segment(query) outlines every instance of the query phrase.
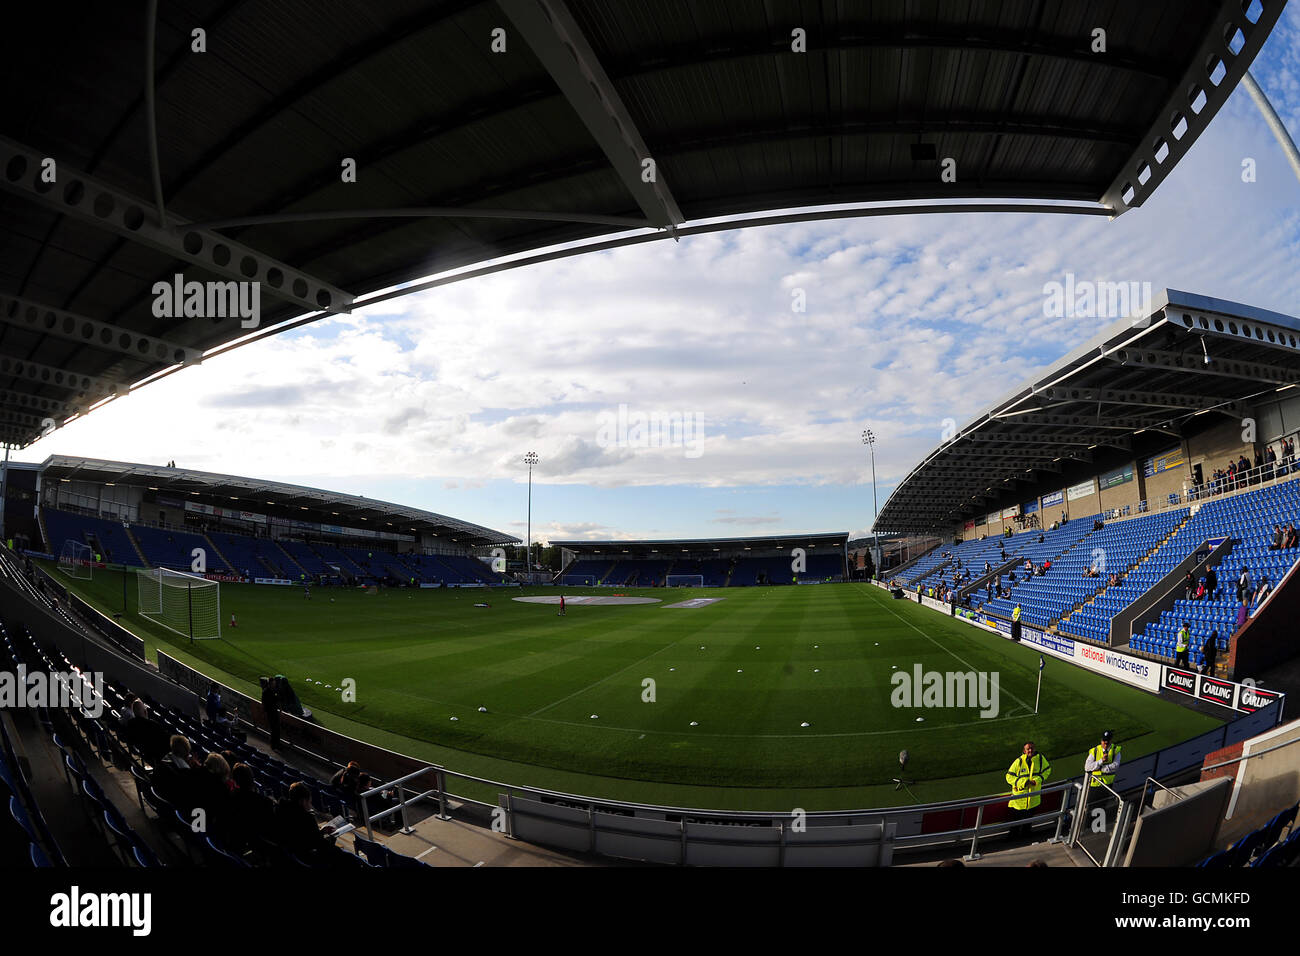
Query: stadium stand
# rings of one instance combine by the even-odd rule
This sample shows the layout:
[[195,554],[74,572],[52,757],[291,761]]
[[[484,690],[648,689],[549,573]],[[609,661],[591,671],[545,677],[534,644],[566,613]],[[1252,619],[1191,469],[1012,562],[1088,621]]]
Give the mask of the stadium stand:
[[97,549],[106,563],[116,563],[130,565],[142,565],[143,561],[123,522],[43,507],[42,515],[49,539],[47,543],[50,550],[56,554],[63,541],[72,540],[88,544]]
[[233,570],[226,567],[219,554],[202,535],[178,530],[167,530],[140,525],[132,525],[130,529],[149,567],[164,567],[176,570],[190,571],[193,559],[192,554],[195,549],[202,549],[206,555],[207,571],[214,572]]
[[[36,732],[54,745],[61,770],[83,816],[62,817],[52,828],[21,771],[4,721],[0,719],[0,793],[6,808],[0,820],[0,866],[58,866],[83,864],[87,859],[140,868],[191,864],[240,869],[255,865],[334,868],[372,865],[323,841],[318,851],[308,854],[294,853],[281,830],[253,831],[243,826],[227,787],[203,791],[207,770],[170,770],[166,758],[155,764],[145,757],[128,727],[134,695],[124,686],[105,680],[100,717],[90,718],[76,708],[43,710]],[[248,766],[254,792],[284,804],[294,784],[305,784],[311,796],[311,816],[353,818],[355,813],[347,794],[325,780],[249,743],[244,735],[141,697],[149,716],[168,738],[184,737],[195,765],[212,753]],[[0,618],[0,664],[63,673],[80,673],[74,662],[61,652],[46,652],[23,626],[11,626]],[[210,829],[198,834],[191,826],[190,805],[204,792],[221,807],[209,811]],[[121,790],[110,779],[130,779],[139,809],[120,801]],[[66,858],[55,835],[60,832],[76,835],[77,858]],[[400,859],[386,865],[405,865]]]
[[279,548],[269,539],[252,537],[224,532],[209,532],[208,537],[219,550],[231,569],[250,578],[267,576],[281,579],[289,577],[286,560]]
[[[1061,536],[1077,526],[1070,546],[1052,558],[1052,568],[1044,574],[1032,576],[1012,587],[1010,599],[996,599],[984,605],[985,612],[1008,618],[1017,602],[1021,605],[1023,621],[1038,626],[1047,626],[1054,623],[1105,587],[1111,573],[1125,574],[1166,538],[1169,532],[1187,514],[1185,510],[1144,516],[1105,524],[1100,530],[1093,530],[1097,515],[1068,523],[1054,534]],[[1097,568],[1098,577],[1085,577],[1083,571]],[[1034,559],[1035,566],[1041,564],[1041,559]]]
[[[1300,482],[1293,481],[1208,500],[1177,534],[1178,543],[1166,549],[1170,553],[1161,563],[1167,570],[1195,551],[1203,541],[1224,538],[1234,539],[1231,549],[1220,560],[1217,570],[1219,586],[1216,594],[1201,600],[1181,600],[1131,641],[1132,649],[1173,661],[1177,633],[1183,621],[1190,623],[1192,652],[1188,658],[1192,664],[1203,663],[1200,647],[1213,630],[1218,630],[1220,650],[1226,650],[1240,602],[1236,601],[1236,582],[1243,568],[1250,570],[1252,589],[1258,586],[1264,574],[1275,586],[1300,557],[1300,549],[1271,549],[1274,525],[1300,522]],[[1255,609],[1252,601],[1247,611]]]

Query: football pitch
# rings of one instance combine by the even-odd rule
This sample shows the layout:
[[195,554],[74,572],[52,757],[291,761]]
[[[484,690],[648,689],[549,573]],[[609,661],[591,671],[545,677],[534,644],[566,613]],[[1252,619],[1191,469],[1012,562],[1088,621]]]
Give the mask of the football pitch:
[[[515,784],[608,798],[718,809],[842,809],[911,803],[892,783],[902,749],[911,754],[905,775],[917,799],[927,802],[1005,791],[1004,771],[1028,738],[1054,762],[1054,781],[1081,774],[1084,756],[1105,728],[1114,730],[1128,760],[1198,734],[1216,722],[1176,704],[1049,658],[1044,674],[1038,715],[1033,712],[1040,654],[864,584],[732,589],[565,589],[567,597],[618,594],[658,599],[657,603],[622,606],[570,604],[563,617],[553,605],[514,601],[519,596],[555,594],[552,589],[353,590],[315,588],[307,601],[301,588],[221,584],[222,639],[192,643],[136,614],[134,575],[130,574],[124,623],[145,638],[150,658],[158,648],[254,696],[258,675],[284,673],[320,722],[334,730],[466,773]],[[913,675],[920,672],[997,674],[999,692],[993,705],[927,706],[920,689],[904,704],[894,673]],[[61,580],[108,614],[123,610],[121,574],[97,570],[93,582]],[[702,607],[674,609],[665,605],[702,597],[722,599]],[[343,702],[340,687],[355,681],[355,702]]]

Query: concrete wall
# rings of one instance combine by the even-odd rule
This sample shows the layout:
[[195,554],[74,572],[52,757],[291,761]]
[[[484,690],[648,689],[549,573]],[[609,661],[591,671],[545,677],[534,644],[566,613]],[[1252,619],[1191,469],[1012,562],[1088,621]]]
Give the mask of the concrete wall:
[[1135,464],[1134,469],[1135,475],[1134,479],[1112,488],[1102,490],[1100,496],[1100,510],[1104,512],[1116,508],[1122,509],[1125,505],[1131,506],[1131,513],[1136,513],[1136,505],[1140,499],[1138,482],[1135,477],[1141,465]]
[[1227,660],[1229,671],[1237,679],[1258,675],[1268,667],[1294,657],[1297,651],[1297,622],[1300,618],[1300,562],[1289,570],[1263,605],[1245,624],[1231,642]]
[[1214,847],[1232,787],[1230,780],[1221,779],[1196,783],[1176,789],[1176,793],[1182,798],[1159,808],[1146,810],[1138,819],[1123,866],[1129,867],[1193,865],[1208,856]]
[[1242,442],[1243,426],[1239,420],[1219,417],[1223,419],[1202,433],[1189,439],[1190,465],[1203,460],[1203,470],[1207,476],[1217,468],[1226,468],[1230,459],[1234,461],[1244,454],[1253,466],[1254,462],[1255,445]]
[[[1232,793],[1220,842],[1236,838],[1265,823],[1277,813],[1300,800],[1300,742],[1248,759],[1237,766]],[[1247,756],[1300,740],[1300,721],[1294,721],[1245,742],[1240,756]]]

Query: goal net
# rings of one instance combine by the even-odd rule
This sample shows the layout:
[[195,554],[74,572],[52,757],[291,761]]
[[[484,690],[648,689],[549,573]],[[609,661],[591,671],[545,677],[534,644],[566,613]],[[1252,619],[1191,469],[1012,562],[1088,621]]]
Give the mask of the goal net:
[[667,587],[704,587],[704,580],[702,574],[670,574],[666,576],[665,582]]
[[137,570],[139,612],[179,635],[196,640],[220,638],[219,586],[217,582],[189,574],[159,568]]
[[594,587],[597,583],[596,576],[591,574],[564,574],[561,584],[568,586],[583,586]]
[[59,570],[70,577],[80,580],[90,580],[92,576],[93,558],[89,545],[69,539],[63,545],[58,562]]

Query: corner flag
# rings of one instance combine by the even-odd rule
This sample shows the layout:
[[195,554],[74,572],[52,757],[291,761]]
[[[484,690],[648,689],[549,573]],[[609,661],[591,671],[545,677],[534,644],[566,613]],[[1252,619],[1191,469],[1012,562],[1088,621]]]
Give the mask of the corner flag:
[[1039,709],[1039,702],[1041,694],[1041,688],[1042,674],[1045,667],[1045,658],[1040,653],[1038,684],[1036,692],[1035,708],[1034,713],[1037,714]]

